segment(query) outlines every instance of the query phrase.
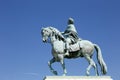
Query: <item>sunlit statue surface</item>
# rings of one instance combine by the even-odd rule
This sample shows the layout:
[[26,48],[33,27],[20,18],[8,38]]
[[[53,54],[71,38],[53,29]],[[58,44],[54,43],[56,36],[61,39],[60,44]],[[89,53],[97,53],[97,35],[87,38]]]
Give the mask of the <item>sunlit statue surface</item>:
[[92,58],[94,50],[96,50],[97,54],[95,55],[97,55],[97,59],[99,64],[101,68],[101,72],[104,76],[107,72],[107,67],[103,59],[100,47],[98,45],[91,42],[87,40],[84,40],[78,37],[78,35],[74,25],[74,20],[71,18],[68,19],[68,24],[67,28],[64,32],[60,32],[59,30],[55,28],[50,26],[51,27],[42,28],[41,31],[42,38],[43,42],[50,42],[50,43],[52,47],[52,52],[53,58],[49,61],[48,62],[49,67],[51,72],[56,75],[57,75],[57,71],[54,70],[51,64],[55,62],[60,62],[62,66],[63,70],[63,75],[65,76],[67,73],[65,65],[64,58],[70,59],[83,57],[88,61],[89,65],[86,70],[86,75],[89,76],[90,74],[90,69],[93,67],[95,71],[96,76],[100,75],[99,74],[98,69],[96,64]]

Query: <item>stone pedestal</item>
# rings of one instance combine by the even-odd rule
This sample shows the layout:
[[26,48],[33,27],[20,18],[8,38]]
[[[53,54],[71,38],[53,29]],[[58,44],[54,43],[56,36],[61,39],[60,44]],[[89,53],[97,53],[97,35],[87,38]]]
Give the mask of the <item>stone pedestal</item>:
[[47,76],[42,80],[111,80],[113,79],[109,76]]

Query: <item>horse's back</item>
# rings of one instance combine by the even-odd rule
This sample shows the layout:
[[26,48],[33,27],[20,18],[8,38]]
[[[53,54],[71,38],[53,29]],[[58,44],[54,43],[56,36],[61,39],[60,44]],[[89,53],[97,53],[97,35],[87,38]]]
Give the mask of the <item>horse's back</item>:
[[82,45],[87,45],[85,46],[92,45],[94,44],[90,41],[88,40],[81,40],[80,43]]
[[82,48],[82,52],[85,53],[90,53],[91,54],[93,52],[94,48],[94,46],[92,42],[88,40],[81,40],[80,43],[80,47]]

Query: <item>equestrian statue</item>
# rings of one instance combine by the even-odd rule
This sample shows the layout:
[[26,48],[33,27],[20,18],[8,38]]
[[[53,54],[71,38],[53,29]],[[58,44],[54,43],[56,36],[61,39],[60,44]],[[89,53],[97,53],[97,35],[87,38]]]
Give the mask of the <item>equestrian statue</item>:
[[73,18],[69,18],[68,21],[68,25],[65,31],[64,32],[60,32],[59,30],[55,28],[50,26],[48,27],[42,28],[41,31],[42,38],[43,42],[49,42],[51,44],[52,48],[52,53],[53,57],[49,62],[48,60],[48,65],[50,69],[50,70],[53,74],[58,75],[57,71],[54,70],[52,66],[53,63],[56,62],[60,62],[62,66],[63,70],[63,75],[64,77],[67,73],[65,65],[64,58],[70,59],[83,57],[88,61],[89,65],[86,70],[86,75],[89,76],[90,74],[90,69],[93,67],[95,71],[96,76],[99,76],[98,68],[96,64],[92,58],[94,50],[96,50],[97,59],[99,64],[101,68],[101,74],[104,75],[107,73],[107,67],[103,59],[100,47],[98,45],[91,42],[87,40],[82,40],[84,39],[79,38],[75,27],[74,25],[74,21]]

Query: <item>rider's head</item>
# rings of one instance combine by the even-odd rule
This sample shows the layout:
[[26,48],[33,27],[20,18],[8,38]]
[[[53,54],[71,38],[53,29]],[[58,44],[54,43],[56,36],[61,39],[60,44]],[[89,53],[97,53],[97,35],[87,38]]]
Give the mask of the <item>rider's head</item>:
[[74,24],[74,19],[73,18],[69,18],[68,20],[68,24]]

